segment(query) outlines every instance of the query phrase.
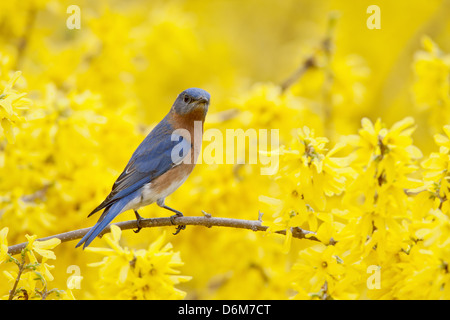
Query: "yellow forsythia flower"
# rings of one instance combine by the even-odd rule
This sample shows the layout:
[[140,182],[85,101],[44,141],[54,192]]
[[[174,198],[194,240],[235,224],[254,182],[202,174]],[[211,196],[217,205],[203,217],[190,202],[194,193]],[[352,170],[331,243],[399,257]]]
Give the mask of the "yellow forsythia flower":
[[[266,221],[269,226],[269,231],[273,231],[286,229],[285,250],[289,248],[292,234],[289,228],[297,226],[303,227],[313,231],[317,231],[319,220],[332,223],[331,213],[326,211],[327,198],[340,194],[344,191],[347,180],[352,177],[353,171],[348,165],[348,159],[334,157],[334,155],[344,148],[345,144],[340,143],[330,150],[325,147],[329,139],[315,136],[315,132],[306,127],[297,130],[297,135],[290,149],[283,147],[276,151],[280,156],[280,170],[275,180],[279,186],[281,194],[281,204],[274,215],[272,221]],[[262,199],[269,203],[276,204],[274,200],[266,197]]]
[[[50,298],[59,297],[65,292],[55,289],[49,289],[48,282],[55,280],[50,270],[55,267],[46,263],[49,259],[57,259],[52,250],[62,241],[55,238],[44,241],[36,241],[37,235],[30,236],[26,235],[28,241],[27,245],[22,251],[20,261],[14,258],[10,258],[17,266],[20,269],[16,271],[3,271],[4,276],[9,280],[9,283],[18,283],[14,292],[9,294],[9,298],[24,299],[45,299]],[[37,253],[41,258],[36,258]],[[55,293],[55,295],[50,294]]]
[[0,93],[0,115],[1,125],[3,129],[5,135],[9,143],[14,143],[15,137],[13,130],[13,125],[24,120],[19,114],[17,110],[22,110],[27,108],[31,101],[28,99],[23,98],[27,93],[18,93],[12,89],[14,85],[21,75],[21,71],[17,71],[9,81],[3,86],[3,90]]
[[7,227],[5,227],[0,230],[0,264],[4,262],[7,258],[8,260],[8,245],[7,236],[9,228]]

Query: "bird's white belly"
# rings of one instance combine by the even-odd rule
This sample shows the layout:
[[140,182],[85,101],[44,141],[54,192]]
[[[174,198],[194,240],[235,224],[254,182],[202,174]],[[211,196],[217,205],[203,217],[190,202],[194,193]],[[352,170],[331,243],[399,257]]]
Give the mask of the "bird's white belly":
[[141,189],[141,194],[129,202],[124,208],[122,212],[132,209],[138,209],[141,207],[146,206],[155,202],[159,199],[163,199],[173,193],[177,189],[187,180],[187,176],[180,180],[176,180],[172,182],[169,186],[163,190],[158,192],[152,187],[152,183],[145,184]]

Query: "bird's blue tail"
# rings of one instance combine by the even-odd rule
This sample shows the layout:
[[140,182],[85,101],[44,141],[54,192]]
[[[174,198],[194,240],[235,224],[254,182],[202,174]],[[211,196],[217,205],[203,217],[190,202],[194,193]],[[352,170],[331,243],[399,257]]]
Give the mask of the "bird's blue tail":
[[126,205],[137,196],[140,190],[138,190],[121,199],[116,202],[110,207],[104,210],[108,210],[101,216],[99,220],[84,237],[80,240],[76,246],[77,247],[81,246],[84,242],[83,249],[87,247],[107,226],[117,215],[121,213]]

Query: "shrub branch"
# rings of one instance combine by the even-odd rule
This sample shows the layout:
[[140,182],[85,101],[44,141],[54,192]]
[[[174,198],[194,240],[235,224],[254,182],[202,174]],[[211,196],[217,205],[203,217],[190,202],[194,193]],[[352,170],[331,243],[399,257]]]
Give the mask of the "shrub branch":
[[[215,227],[225,227],[243,229],[248,229],[254,231],[267,231],[268,227],[262,225],[261,219],[255,220],[250,220],[214,217],[209,214],[204,212],[204,216],[184,216],[174,218],[173,224],[170,217],[150,218],[140,220],[139,227],[144,228],[185,225],[203,226],[208,228]],[[48,237],[38,239],[35,241],[45,241],[53,238],[57,238],[64,242],[80,239],[91,229],[89,228],[84,228],[50,236]],[[315,237],[315,232],[304,230],[298,227],[291,228],[292,236],[299,239],[307,239],[315,241],[321,241]],[[131,220],[117,223],[114,224],[123,230],[132,229],[138,229],[137,220]],[[26,247],[27,242],[9,246],[8,254],[14,255],[20,253],[22,249]],[[110,232],[110,226],[108,226],[100,233],[100,237]],[[286,234],[286,230],[280,230],[273,232],[279,234]],[[334,240],[332,238],[329,244],[334,244]]]

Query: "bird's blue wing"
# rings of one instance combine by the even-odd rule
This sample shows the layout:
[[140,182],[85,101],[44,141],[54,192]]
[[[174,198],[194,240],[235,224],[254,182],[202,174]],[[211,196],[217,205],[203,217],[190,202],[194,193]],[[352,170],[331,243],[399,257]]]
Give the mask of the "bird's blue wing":
[[111,193],[108,196],[100,205],[89,214],[89,216],[98,211],[111,205],[118,200],[132,193],[161,175],[179,163],[189,154],[192,147],[190,141],[175,133],[173,128],[168,122],[163,120],[154,128],[138,147],[132,156],[124,170],[113,185]]
[[169,123],[162,121],[144,140],[136,150],[122,173],[114,184],[111,192],[108,196],[89,216],[96,212],[105,208],[105,210],[98,221],[76,246],[77,247],[83,244],[83,248],[87,247],[117,215],[121,213],[128,203],[140,195],[140,188],[150,182],[181,162],[189,154],[192,147],[190,142],[181,136],[173,132],[172,128]]

